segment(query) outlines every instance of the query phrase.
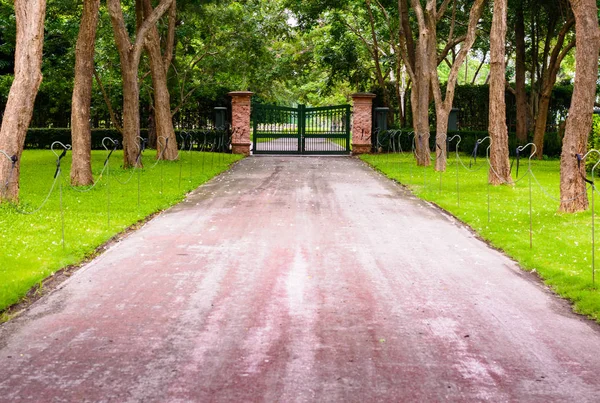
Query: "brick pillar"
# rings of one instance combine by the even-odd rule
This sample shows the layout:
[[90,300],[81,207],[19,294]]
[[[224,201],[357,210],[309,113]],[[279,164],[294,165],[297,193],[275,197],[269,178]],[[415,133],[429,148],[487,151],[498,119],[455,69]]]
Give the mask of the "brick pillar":
[[251,98],[254,92],[244,91],[229,92],[228,95],[232,97],[232,131],[233,135],[232,140],[232,153],[239,154],[249,155],[251,143],[250,136]]
[[355,155],[371,152],[372,145],[371,141],[372,127],[372,102],[376,95],[371,93],[356,93],[352,95],[353,104],[352,123],[352,154]]

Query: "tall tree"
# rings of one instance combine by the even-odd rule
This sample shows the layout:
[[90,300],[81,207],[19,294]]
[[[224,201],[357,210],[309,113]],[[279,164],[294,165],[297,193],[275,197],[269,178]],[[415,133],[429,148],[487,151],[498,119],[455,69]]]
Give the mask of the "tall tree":
[[561,157],[561,178],[560,187],[561,201],[559,209],[564,212],[573,212],[582,211],[588,208],[586,185],[584,180],[585,168],[584,164],[579,165],[575,155],[585,153],[589,133],[591,129],[596,87],[598,76],[598,60],[600,49],[600,29],[598,25],[598,7],[595,0],[570,0],[575,18],[576,36],[576,75],[571,105],[566,123],[565,133]]
[[489,133],[491,140],[489,181],[493,185],[511,183],[509,155],[508,150],[508,131],[506,123],[505,81],[505,49],[507,22],[507,0],[494,0],[492,27],[490,35],[490,46],[491,60],[490,64],[489,113]]
[[414,63],[410,63],[406,66],[412,66],[408,70],[413,82],[411,93],[411,104],[413,112],[413,126],[415,133],[416,157],[418,166],[429,166],[431,159],[429,145],[430,132],[429,127],[429,121],[430,81],[431,69],[436,68],[437,64],[433,67],[431,62],[429,47],[434,41],[434,33],[429,30],[427,26],[425,14],[436,15],[436,4],[435,0],[428,0],[424,11],[419,0],[410,0],[416,15],[418,24],[418,36],[414,55]]
[[4,190],[0,194],[0,200],[4,199],[18,201],[19,187],[20,161],[24,145],[26,133],[31,121],[36,95],[42,80],[41,68],[46,4],[46,0],[15,0],[14,5],[16,20],[16,31],[15,64],[14,79],[8,97],[0,130],[0,149],[17,158],[15,166],[4,158],[0,158],[0,187]]
[[[575,40],[568,41],[568,36],[575,22],[567,6],[567,13],[566,17],[560,12],[555,9],[551,9],[548,13],[549,19],[540,67],[538,74],[538,79],[535,86],[537,93],[536,98],[537,102],[534,131],[534,142],[537,152],[537,158],[541,159],[543,155],[544,139],[545,135],[552,92],[562,62],[571,49],[575,46]],[[560,30],[556,34],[557,26],[563,20]]]
[[527,106],[526,81],[526,60],[525,27],[523,1],[519,0],[516,7],[515,32],[515,46],[516,50],[515,71],[515,86],[516,108],[516,136],[520,145],[524,145],[527,141]]
[[71,183],[76,186],[93,184],[93,178],[91,166],[91,134],[90,111],[92,95],[95,43],[99,12],[100,0],[84,0],[83,9],[76,48],[75,73],[72,101],[71,116],[72,150]]
[[137,26],[135,41],[131,41],[126,27],[120,0],[107,0],[107,5],[111,20],[120,61],[123,90],[123,134],[124,166],[129,167],[139,165],[137,139],[140,130],[139,107],[139,95],[138,72],[142,52],[144,48],[146,35],[171,6],[173,0],[162,0],[147,18]]
[[[485,0],[475,0],[470,11],[468,26],[466,35],[457,56],[452,64],[446,87],[446,92],[443,98],[437,68],[437,62],[438,58],[436,41],[436,27],[438,19],[436,15],[430,15],[427,20],[428,24],[428,28],[432,34],[430,39],[432,42],[429,48],[431,64],[431,80],[435,103],[436,113],[436,148],[437,152],[436,165],[436,170],[441,171],[445,171],[446,167],[446,142],[448,126],[448,121],[454,98],[454,94],[460,68],[467,57],[470,50],[476,38],[476,30],[478,22],[483,12]],[[453,14],[449,36],[448,43],[455,43],[453,36],[455,20],[455,11]],[[456,7],[456,0],[453,5]]]
[[[150,65],[153,87],[153,103],[157,141],[157,158],[168,160],[175,160],[178,156],[178,151],[171,111],[170,93],[168,88],[167,75],[172,58],[176,18],[176,1],[172,0],[169,15],[169,25],[166,46],[166,50],[164,59],[161,50],[160,36],[156,24],[152,25],[148,33],[145,43],[145,47],[148,53]],[[143,21],[151,15],[153,10],[150,0],[141,0],[142,4],[140,5],[138,0],[138,13],[141,13],[141,20]]]

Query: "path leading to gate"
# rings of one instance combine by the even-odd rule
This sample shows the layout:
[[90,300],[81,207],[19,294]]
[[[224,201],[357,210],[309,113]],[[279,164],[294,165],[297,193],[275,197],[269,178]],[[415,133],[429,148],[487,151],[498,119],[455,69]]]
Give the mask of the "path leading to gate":
[[503,255],[489,248],[454,220],[413,197],[354,158],[263,158],[255,157],[243,160],[230,171],[198,190],[187,201],[156,218],[76,273],[59,289],[37,302],[28,312],[0,328],[0,401],[239,401],[334,401],[343,402],[390,401],[597,401],[600,391],[600,327],[570,313],[569,307]]

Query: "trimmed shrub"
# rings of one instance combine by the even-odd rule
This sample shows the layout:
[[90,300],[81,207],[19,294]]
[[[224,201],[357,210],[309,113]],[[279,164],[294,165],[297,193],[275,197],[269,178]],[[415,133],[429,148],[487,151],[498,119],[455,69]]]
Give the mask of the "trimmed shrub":
[[[374,136],[373,145],[375,150],[388,151],[411,151],[413,138],[411,129],[392,129]],[[477,141],[489,136],[487,131],[448,131],[447,138],[449,139],[456,135],[460,135],[461,139],[459,146],[459,151],[470,154],[474,152]],[[557,132],[549,132],[545,134],[544,147],[544,155],[550,158],[559,158],[562,146],[562,140]],[[516,155],[516,149],[518,145],[515,133],[509,133],[509,152],[511,156]],[[486,157],[486,152],[489,142],[485,140],[477,149],[477,157]],[[430,135],[429,144],[431,151],[435,150],[435,140],[436,132],[431,130]],[[456,139],[450,143],[448,148],[450,152],[455,152],[457,143]],[[533,141],[531,135],[529,141]]]
[[[193,143],[192,148],[198,150],[215,150],[226,151],[229,149],[230,137],[227,130],[204,129],[202,130],[176,130],[178,147],[181,147],[183,139],[189,135]],[[54,141],[59,141],[65,144],[71,144],[71,128],[30,128],[27,133],[25,143],[25,149],[49,149]],[[115,129],[92,129],[91,148],[95,150],[103,149],[102,141],[105,137],[109,137],[122,143],[122,135]],[[148,137],[148,129],[140,129],[140,136],[144,138]],[[189,138],[186,142],[186,148],[189,147]]]

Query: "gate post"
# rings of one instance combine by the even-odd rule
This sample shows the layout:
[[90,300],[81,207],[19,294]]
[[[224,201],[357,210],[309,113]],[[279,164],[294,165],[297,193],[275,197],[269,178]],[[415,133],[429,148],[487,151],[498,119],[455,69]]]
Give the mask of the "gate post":
[[356,155],[370,152],[372,147],[371,141],[372,129],[372,103],[376,95],[372,93],[356,93],[352,95],[353,106],[352,119],[352,154]]
[[250,155],[250,145],[251,147],[250,134],[251,98],[254,92],[246,91],[234,91],[227,94],[232,97],[232,153],[237,154]]

